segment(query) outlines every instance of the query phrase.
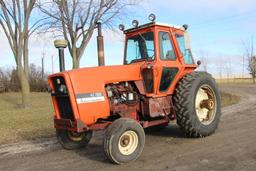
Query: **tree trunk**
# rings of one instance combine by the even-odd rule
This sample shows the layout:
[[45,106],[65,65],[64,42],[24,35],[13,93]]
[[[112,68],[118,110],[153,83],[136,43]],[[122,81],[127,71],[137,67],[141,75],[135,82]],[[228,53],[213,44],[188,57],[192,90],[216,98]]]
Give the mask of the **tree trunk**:
[[24,38],[24,42],[23,53],[24,69],[25,74],[28,80],[29,80],[29,67],[28,54],[29,50],[28,52],[28,39],[26,38]]
[[22,102],[21,106],[25,108],[29,107],[30,101],[29,99],[30,89],[29,83],[25,73],[22,67],[23,66],[17,66],[17,72],[19,79],[21,88],[22,98]]
[[80,59],[77,53],[77,48],[76,48],[74,43],[72,50],[72,55],[73,61],[72,59],[73,65],[73,69],[78,69],[80,66]]
[[256,79],[255,81],[256,77],[253,77],[253,84],[256,84]]
[[77,69],[80,68],[80,60],[73,57],[73,69]]

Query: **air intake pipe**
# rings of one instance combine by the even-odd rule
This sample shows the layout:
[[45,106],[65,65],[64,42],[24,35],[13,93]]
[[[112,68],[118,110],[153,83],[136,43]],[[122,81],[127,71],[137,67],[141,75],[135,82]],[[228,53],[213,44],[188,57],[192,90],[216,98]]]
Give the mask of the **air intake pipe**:
[[59,53],[59,64],[60,72],[66,71],[65,70],[65,65],[64,54],[64,50],[67,46],[67,41],[65,40],[55,40],[54,43],[55,47],[58,49]]
[[102,26],[101,28],[102,23],[99,21],[95,24],[97,24],[98,31],[97,42],[98,58],[98,64],[99,66],[103,66],[105,65],[104,54],[104,43],[102,33]]

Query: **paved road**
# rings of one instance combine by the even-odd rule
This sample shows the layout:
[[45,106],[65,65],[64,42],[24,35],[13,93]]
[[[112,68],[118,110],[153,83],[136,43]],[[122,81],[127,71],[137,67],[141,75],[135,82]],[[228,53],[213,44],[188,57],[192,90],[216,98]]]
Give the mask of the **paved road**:
[[123,170],[121,171],[130,170],[196,170],[256,170],[256,86],[229,86],[220,87],[225,91],[237,94],[242,96],[242,100],[239,104],[227,107],[223,109],[223,113],[220,125],[218,131],[213,135],[205,138],[197,139],[193,139],[185,138],[176,125],[171,125],[161,132],[152,132],[147,134],[145,147],[141,156],[138,160],[128,164],[122,165],[115,165],[110,163],[104,155],[102,147],[102,133],[97,133],[87,148],[79,151],[67,151],[62,149],[58,144],[54,138],[44,140],[1,146],[0,147],[0,170],[91,170]]

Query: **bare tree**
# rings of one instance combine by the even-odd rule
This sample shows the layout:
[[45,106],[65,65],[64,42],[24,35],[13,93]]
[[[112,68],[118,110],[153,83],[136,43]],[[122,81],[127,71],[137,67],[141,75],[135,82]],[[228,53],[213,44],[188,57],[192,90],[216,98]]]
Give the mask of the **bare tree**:
[[28,78],[29,73],[28,50],[28,46],[29,38],[37,29],[40,25],[40,20],[34,19],[34,22],[30,22],[31,18],[32,12],[35,8],[36,4],[35,0],[0,0],[0,24],[7,38],[15,59],[17,70],[18,77],[20,82],[22,95],[22,107],[26,107],[29,106],[29,94],[30,90]]
[[251,75],[253,79],[253,84],[256,84],[256,80],[255,82],[256,76],[256,56],[253,56],[249,62],[249,70]]
[[253,37],[252,37],[250,42],[246,44],[244,43],[243,42],[245,51],[244,54],[244,59],[247,60],[248,64],[247,66],[248,66],[247,68],[253,80],[253,84],[255,84],[256,83],[255,79],[256,81],[256,57],[254,53],[254,44]]
[[228,82],[232,76],[232,67],[230,58],[226,58],[226,59],[224,63],[224,68],[226,71],[226,76]]
[[224,69],[223,64],[223,58],[221,54],[216,61],[215,63],[217,67],[217,69],[219,73],[218,72],[219,76],[219,79],[222,79],[223,77],[223,67]]
[[68,48],[70,53],[73,60],[73,68],[79,68],[80,64],[80,60],[93,34],[97,21],[101,20],[103,24],[111,24],[114,18],[120,16],[120,14],[124,12],[126,7],[130,5],[134,5],[137,0],[73,0],[50,0],[47,2],[44,0],[42,0],[40,4],[41,9],[46,15],[51,17],[47,30],[54,31],[60,31],[64,37],[68,42]]

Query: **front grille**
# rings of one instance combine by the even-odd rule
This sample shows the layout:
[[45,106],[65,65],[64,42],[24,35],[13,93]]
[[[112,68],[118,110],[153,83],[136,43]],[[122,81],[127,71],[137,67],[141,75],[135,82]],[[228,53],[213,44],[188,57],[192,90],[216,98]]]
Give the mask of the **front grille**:
[[74,120],[73,110],[72,109],[69,94],[68,90],[64,92],[61,92],[60,90],[61,84],[62,86],[65,85],[66,87],[65,79],[62,77],[55,77],[51,79],[54,87],[54,92],[52,92],[52,96],[54,96],[55,97],[57,102],[58,108],[61,118],[66,119]]

